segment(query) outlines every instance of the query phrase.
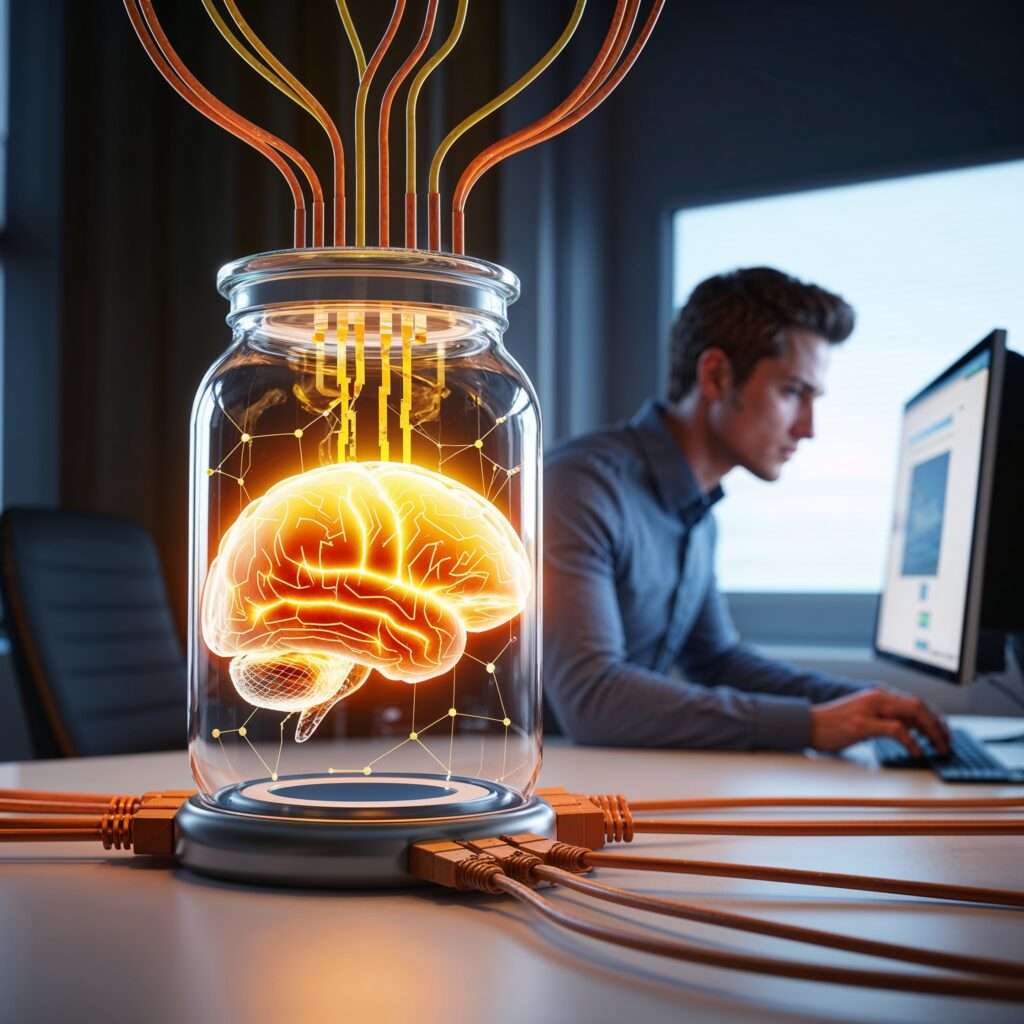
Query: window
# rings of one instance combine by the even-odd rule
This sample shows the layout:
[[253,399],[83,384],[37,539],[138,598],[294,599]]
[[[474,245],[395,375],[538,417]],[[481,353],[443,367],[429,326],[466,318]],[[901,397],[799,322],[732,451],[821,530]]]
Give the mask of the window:
[[1021,240],[1024,236],[1024,160],[682,210],[674,222],[674,304],[678,308],[695,285],[709,275],[742,266],[770,265],[840,293],[858,310],[855,334],[834,351],[826,395],[816,409],[816,438],[804,443],[777,483],[766,484],[739,470],[726,479],[727,498],[715,508],[720,532],[718,579],[726,591],[877,592],[881,587],[903,402],[995,326],[1008,328],[1010,346],[1019,349],[1024,332],[1024,290],[1020,286]]

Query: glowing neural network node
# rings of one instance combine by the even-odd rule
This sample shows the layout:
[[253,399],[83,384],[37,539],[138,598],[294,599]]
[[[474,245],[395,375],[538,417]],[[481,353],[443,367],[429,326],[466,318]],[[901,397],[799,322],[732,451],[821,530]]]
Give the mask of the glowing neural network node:
[[417,465],[380,462],[348,462],[311,470],[284,479],[247,506],[225,534],[209,573],[202,601],[202,636],[212,652],[230,659],[230,675],[237,693],[252,706],[299,714],[295,740],[307,740],[335,703],[360,688],[374,669],[386,678],[414,683],[438,677],[454,667],[465,651],[467,632],[484,632],[506,623],[522,611],[531,588],[529,562],[521,541],[505,518],[491,502],[457,481]]

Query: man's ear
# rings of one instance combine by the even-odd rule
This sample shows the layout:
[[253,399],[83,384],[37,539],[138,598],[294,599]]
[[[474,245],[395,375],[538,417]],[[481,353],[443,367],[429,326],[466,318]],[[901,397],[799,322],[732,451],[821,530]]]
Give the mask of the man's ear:
[[702,398],[708,401],[721,401],[729,396],[733,389],[733,377],[731,364],[727,355],[721,348],[711,347],[702,352],[697,361],[697,385]]

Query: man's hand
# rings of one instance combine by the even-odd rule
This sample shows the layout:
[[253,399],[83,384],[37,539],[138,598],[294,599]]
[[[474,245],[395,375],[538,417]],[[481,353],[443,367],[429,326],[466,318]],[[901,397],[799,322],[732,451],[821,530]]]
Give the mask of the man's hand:
[[811,745],[819,751],[836,751],[871,737],[888,736],[899,741],[915,756],[921,756],[922,752],[909,731],[911,727],[923,733],[941,754],[948,753],[948,729],[943,719],[918,698],[888,689],[878,688],[859,692],[811,707]]

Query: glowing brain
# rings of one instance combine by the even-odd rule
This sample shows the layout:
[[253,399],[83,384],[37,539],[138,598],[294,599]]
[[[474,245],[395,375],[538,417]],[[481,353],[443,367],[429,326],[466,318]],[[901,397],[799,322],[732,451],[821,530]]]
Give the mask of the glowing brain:
[[250,704],[276,710],[301,712],[295,738],[307,740],[332,705],[358,688],[374,668],[387,678],[415,683],[450,671],[465,651],[466,633],[490,630],[520,613],[532,588],[527,552],[507,520],[488,500],[456,481],[415,465],[366,461],[324,467],[287,478],[247,506],[225,534],[208,576],[202,599],[202,631],[207,647],[217,655],[231,658],[230,671],[235,690]]

